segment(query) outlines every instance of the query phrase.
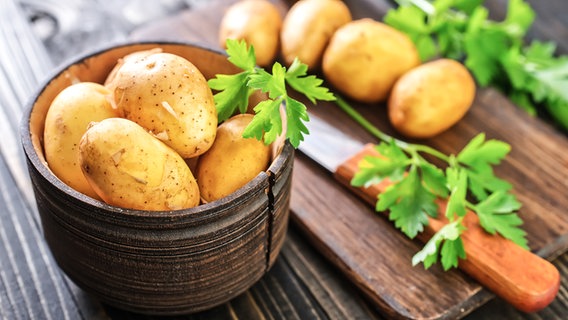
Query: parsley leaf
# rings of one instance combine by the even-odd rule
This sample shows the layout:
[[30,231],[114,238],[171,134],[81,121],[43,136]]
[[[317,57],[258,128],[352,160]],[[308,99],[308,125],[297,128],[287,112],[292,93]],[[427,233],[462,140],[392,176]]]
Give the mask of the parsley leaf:
[[237,108],[242,113],[246,112],[247,107],[250,94],[250,90],[246,87],[246,81],[249,76],[248,72],[242,72],[235,75],[217,75],[217,78],[209,80],[208,85],[213,89],[222,91],[214,95],[214,100],[217,110],[219,122],[224,121],[234,114]]
[[457,220],[447,224],[438,231],[426,244],[421,251],[420,251],[413,256],[412,261],[413,267],[421,262],[422,262],[426,269],[438,261],[438,255],[440,255],[442,264],[444,270],[448,270],[453,267],[457,267],[459,258],[465,259],[466,255],[461,238],[460,237],[465,228],[461,223],[461,220]]
[[290,97],[286,97],[286,114],[288,122],[287,131],[287,135],[290,141],[293,146],[297,146],[304,139],[303,135],[309,133],[307,128],[303,122],[310,121],[307,113],[306,106],[302,103]]
[[277,61],[273,66],[271,74],[262,69],[258,69],[256,73],[251,73],[249,76],[249,80],[247,84],[251,88],[260,90],[265,93],[268,93],[271,99],[275,99],[280,97],[286,94],[285,81],[285,75],[286,69],[280,64]]
[[381,211],[390,210],[389,219],[395,223],[395,226],[410,238],[414,238],[418,233],[423,231],[423,227],[428,223],[428,215],[437,216],[437,206],[434,201],[436,196],[423,186],[415,166],[412,166],[409,172],[402,180],[397,183],[390,185],[384,192],[380,194],[376,206],[376,210]]
[[239,41],[231,39],[226,42],[228,58],[230,62],[239,68],[243,70],[251,70],[255,68],[256,64],[256,59],[254,50],[253,46],[248,47],[245,41]]
[[490,191],[491,192],[502,190],[506,191],[512,188],[511,184],[494,176],[492,166],[500,163],[510,150],[510,146],[504,142],[495,140],[491,140],[485,141],[485,136],[482,132],[472,139],[462,150],[457,156],[457,160],[465,165],[464,169],[467,173],[470,183],[470,189],[478,200],[486,199]]
[[511,240],[524,248],[528,249],[527,241],[525,237],[527,233],[518,227],[522,225],[522,221],[518,215],[514,212],[522,206],[513,195],[501,190],[492,194],[474,207],[479,217],[481,226],[488,232],[492,234],[499,233],[504,237]]
[[[305,125],[309,118],[306,107],[303,103],[288,96],[287,85],[302,93],[314,104],[319,100],[333,101],[336,97],[326,88],[321,86],[323,81],[312,75],[307,75],[307,66],[296,59],[288,70],[278,62],[274,63],[270,73],[257,66],[253,46],[248,46],[244,40],[228,39],[226,43],[228,60],[244,71],[231,75],[220,74],[208,81],[210,88],[218,91],[214,96],[219,122],[226,120],[238,111],[244,114],[247,110],[250,96],[256,89],[268,94],[269,99],[260,102],[253,108],[255,115],[250,123],[243,132],[243,137],[263,140],[266,145],[273,142],[285,131],[287,140],[296,148],[304,139],[304,135],[309,133]],[[286,120],[282,118],[283,113],[279,110],[284,103]],[[286,131],[283,127],[284,122],[286,126]]]
[[413,41],[416,45],[421,59],[426,60],[437,54],[437,48],[436,43],[430,35],[432,26],[427,23],[427,14],[416,6],[401,6],[398,11],[392,10],[388,12],[384,19],[385,22],[398,29],[406,33]]
[[446,178],[443,171],[437,167],[425,161],[420,163],[421,175],[423,181],[426,188],[436,195],[444,198],[448,196],[448,191]]
[[358,187],[368,187],[371,185],[380,183],[386,178],[390,178],[391,181],[399,181],[402,179],[407,167],[410,163],[408,156],[392,142],[386,143],[384,142],[374,147],[382,155],[381,157],[369,156],[365,157],[359,164],[359,169],[352,179],[351,184]]
[[254,107],[255,115],[252,120],[243,132],[243,138],[255,138],[258,140],[264,139],[265,142],[271,141],[269,142],[275,141],[278,136],[282,131],[282,125],[280,120],[280,108],[282,101],[281,99],[275,100],[268,100],[270,99],[262,101]]
[[294,89],[298,92],[304,94],[311,102],[315,104],[316,100],[329,101],[335,100],[334,96],[327,88],[320,86],[324,81],[313,75],[307,75],[308,67],[307,65],[302,63],[296,58],[290,66],[286,75],[286,82]]
[[450,194],[446,209],[445,215],[448,219],[452,220],[456,215],[460,217],[465,216],[466,212],[467,179],[467,173],[462,169],[454,167],[447,168],[447,177],[448,185],[450,190]]

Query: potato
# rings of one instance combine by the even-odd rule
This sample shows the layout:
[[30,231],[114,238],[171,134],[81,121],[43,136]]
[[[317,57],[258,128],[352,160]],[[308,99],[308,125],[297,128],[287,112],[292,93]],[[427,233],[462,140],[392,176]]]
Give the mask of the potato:
[[123,118],[109,118],[93,124],[82,137],[79,147],[80,151],[79,161],[82,171],[93,188],[105,202],[118,207],[145,210],[174,210],[193,207],[199,204],[199,190],[193,175],[183,158],[172,149],[150,134],[143,128],[134,122]]
[[439,59],[424,64],[409,71],[398,80],[393,89],[388,102],[388,116],[395,129],[406,136],[414,138],[426,138],[434,136],[446,130],[460,120],[466,113],[472,104],[475,97],[476,87],[474,80],[466,68],[459,62],[449,59]]
[[245,40],[246,43],[254,47],[257,64],[264,67],[272,64],[278,53],[280,42],[280,32],[282,24],[282,18],[280,13],[274,4],[266,0],[245,0],[234,3],[225,13],[220,24],[219,39],[220,45],[226,49],[226,40],[230,39]]
[[80,82],[67,87],[58,94],[51,104],[46,116],[44,132],[44,145],[46,160],[51,171],[62,181],[74,189],[88,196],[99,199],[98,195],[92,189],[83,175],[78,161],[79,151],[78,145],[81,138],[91,121],[100,121],[104,119],[118,116],[117,112],[110,103],[111,92],[100,84],[89,82]]
[[254,116],[250,114],[242,114],[231,117],[218,127],[217,137],[211,149],[199,158],[196,176],[203,202],[210,202],[226,196],[232,193],[243,186],[254,178],[262,171],[267,169],[270,159],[270,147],[258,140],[250,138],[245,140],[241,135]]
[[192,63],[180,56],[173,54],[150,50],[146,52],[137,52],[125,57],[117,65],[111,72],[105,84],[112,92],[117,108],[123,113],[124,117],[137,123],[163,141],[177,152],[184,158],[190,158],[200,155],[210,148],[215,138],[217,123],[217,114],[212,93],[203,75]]
[[327,81],[338,90],[352,99],[367,103],[373,103],[385,101],[396,80],[407,71],[420,64],[420,59],[416,48],[412,41],[403,33],[383,23],[367,18],[351,21],[337,30],[324,53],[322,65],[323,73]]
[[336,30],[341,26],[351,21],[352,17],[348,7],[342,1],[336,0],[299,0],[290,9],[284,19],[281,32],[281,50],[283,58],[286,64],[290,65],[296,57],[302,62],[308,65],[311,70],[319,68],[324,50],[328,44],[330,39]]

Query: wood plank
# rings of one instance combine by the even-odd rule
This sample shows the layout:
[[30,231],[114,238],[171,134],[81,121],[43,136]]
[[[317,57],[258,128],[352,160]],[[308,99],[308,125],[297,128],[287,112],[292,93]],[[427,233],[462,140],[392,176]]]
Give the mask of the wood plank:
[[[342,274],[337,270],[321,255],[313,249],[295,226],[291,226],[280,255],[270,272],[249,290],[226,304],[201,312],[176,318],[192,320],[197,319],[335,319],[357,318],[362,319],[383,319]],[[161,318],[137,314],[107,306],[108,316],[113,319],[159,319]]]
[[0,64],[0,135],[2,139],[0,146],[0,202],[2,206],[0,213],[0,289],[0,319],[71,319],[96,317],[105,313],[99,304],[90,299],[64,276],[56,264],[47,246],[44,241],[22,150],[19,134],[20,118],[28,100],[53,66],[45,49],[33,33],[17,2],[11,0],[3,2],[0,20],[0,56],[6,63]]

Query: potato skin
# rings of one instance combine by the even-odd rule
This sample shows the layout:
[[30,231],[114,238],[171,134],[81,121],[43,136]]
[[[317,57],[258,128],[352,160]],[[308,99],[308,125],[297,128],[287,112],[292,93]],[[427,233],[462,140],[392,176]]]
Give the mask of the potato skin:
[[296,57],[302,62],[308,65],[309,68],[313,70],[319,68],[324,51],[335,31],[340,27],[353,20],[348,7],[342,1],[336,0],[299,0],[289,10],[284,19],[281,32],[281,50],[284,61],[289,66]]
[[228,8],[223,17],[220,25],[219,40],[221,47],[226,48],[226,40],[230,39],[245,40],[246,43],[254,47],[257,65],[265,67],[272,64],[278,54],[280,45],[280,32],[282,25],[282,18],[280,13],[274,4],[266,0],[244,0],[235,3]]
[[189,61],[177,55],[150,50],[145,52],[136,52],[123,58],[111,72],[106,82],[106,86],[111,90],[117,107],[122,113],[124,117],[137,123],[159,138],[185,158],[189,158],[197,156],[209,149],[215,138],[217,123],[217,114],[211,90],[201,72]]
[[407,71],[420,64],[419,54],[413,42],[403,33],[381,22],[365,18],[353,21],[343,26],[336,31],[323,55],[322,67],[325,78],[337,89],[351,98],[361,102],[372,103],[385,101],[396,80]]
[[198,166],[196,175],[198,184],[200,189],[201,197],[204,202],[210,202],[224,197],[232,193],[252,180],[262,171],[267,169],[270,159],[270,146],[267,146],[262,142],[252,138],[246,139],[242,138],[242,133],[254,116],[250,114],[242,114],[231,117],[221,124],[218,129],[216,140],[211,149],[199,158]]
[[83,136],[80,142],[80,164],[85,176],[94,189],[105,202],[118,207],[143,210],[174,210],[193,207],[199,205],[199,190],[194,177],[184,160],[177,153],[133,121],[121,118],[109,118],[92,125]]
[[100,84],[89,82],[80,82],[67,87],[58,94],[51,104],[46,116],[44,132],[44,148],[47,163],[52,172],[67,185],[80,192],[95,199],[100,199],[84,177],[79,164],[79,142],[82,136],[86,132],[90,122],[118,116],[117,110],[113,108],[110,102],[111,92]]
[[397,131],[408,137],[417,138],[427,138],[432,137],[448,129],[460,120],[470,108],[474,100],[476,91],[476,84],[468,70],[459,62],[449,59],[438,59],[424,64],[411,70],[398,80],[393,89],[388,102],[388,113],[391,123]]

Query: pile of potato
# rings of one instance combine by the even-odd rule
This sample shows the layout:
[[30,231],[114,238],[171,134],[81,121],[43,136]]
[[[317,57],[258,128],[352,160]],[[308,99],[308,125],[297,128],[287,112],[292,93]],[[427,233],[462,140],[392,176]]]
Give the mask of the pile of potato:
[[422,64],[414,43],[403,33],[381,22],[367,18],[353,20],[347,6],[341,0],[298,0],[282,18],[276,16],[277,8],[269,0],[242,0],[232,5],[221,20],[219,38],[223,46],[227,38],[243,39],[255,48],[259,65],[269,65],[279,57],[289,66],[296,56],[313,71],[321,71],[326,81],[339,92],[354,100],[370,104],[386,102],[390,122],[400,133],[413,138],[429,138],[447,130],[461,119],[472,105],[475,95],[476,85],[468,70],[460,63],[452,60],[442,59]]
[[237,115],[219,125],[212,92],[201,72],[189,61],[179,56],[156,49],[132,53],[120,59],[104,83],[80,82],[67,87],[55,97],[46,115],[43,144],[47,163],[54,174],[69,186],[89,196],[119,207],[146,210],[174,210],[192,207],[221,198],[233,192],[251,180],[268,166],[271,157],[270,147],[255,139],[244,139],[241,134],[253,117],[249,114]]

